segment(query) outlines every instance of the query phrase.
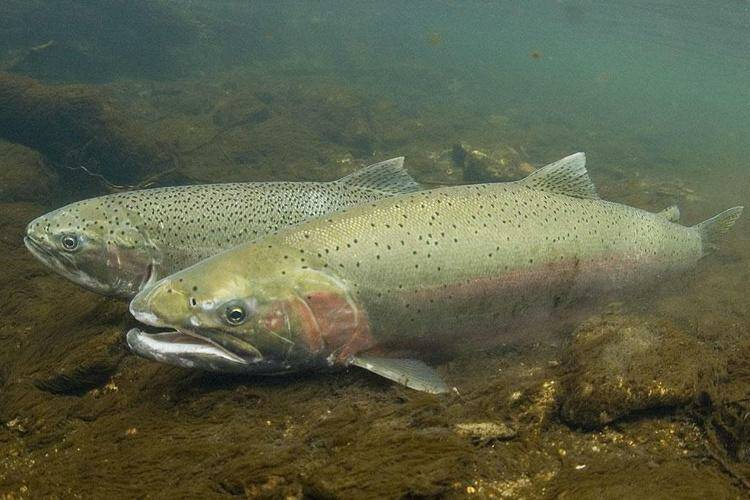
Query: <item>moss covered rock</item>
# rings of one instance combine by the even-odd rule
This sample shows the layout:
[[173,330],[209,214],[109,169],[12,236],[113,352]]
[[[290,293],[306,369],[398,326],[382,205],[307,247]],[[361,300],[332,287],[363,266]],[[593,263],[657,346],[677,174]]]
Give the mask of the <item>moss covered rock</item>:
[[83,165],[114,183],[135,183],[171,166],[170,158],[164,148],[135,123],[125,118],[112,100],[98,89],[90,87],[70,85],[57,86],[45,85],[31,79],[14,75],[0,73],[0,136],[10,141],[35,149],[56,164],[72,167]]
[[35,151],[20,145],[7,142],[0,140],[0,201],[42,201],[50,195],[54,186],[56,176],[52,170],[47,167],[42,156]]
[[566,423],[587,428],[596,428],[638,412],[678,407],[690,403],[710,384],[719,366],[712,352],[694,338],[677,329],[670,322],[636,317],[610,315],[591,320],[580,327],[565,352],[562,365],[564,371],[559,398],[561,417]]
[[458,168],[463,170],[463,180],[467,182],[486,182],[511,181],[523,178],[534,171],[535,167],[526,161],[521,153],[512,147],[508,146],[500,146],[491,150],[482,150],[473,148],[467,144],[459,143],[453,146],[452,154],[454,165]]

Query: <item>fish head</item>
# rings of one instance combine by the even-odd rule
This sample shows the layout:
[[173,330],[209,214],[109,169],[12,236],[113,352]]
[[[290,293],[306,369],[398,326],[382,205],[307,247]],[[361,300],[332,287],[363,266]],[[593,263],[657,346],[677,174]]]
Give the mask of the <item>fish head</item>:
[[123,206],[102,201],[107,197],[77,202],[41,216],[28,224],[24,241],[26,246],[35,257],[61,275],[91,291],[106,295],[130,297],[146,284],[153,280],[156,267],[160,261],[159,253],[146,234],[140,217]]
[[[196,367],[210,370],[265,374],[283,373],[330,366],[338,362],[345,362],[353,348],[359,348],[369,339],[366,317],[353,299],[349,286],[312,260],[307,260],[291,248],[252,244],[233,249],[201,262],[161,280],[138,294],[131,303],[130,310],[137,320],[154,327],[172,329],[172,334],[154,336],[138,331],[129,335],[128,342],[135,352],[145,357],[180,366]],[[182,343],[176,333],[184,335]]]

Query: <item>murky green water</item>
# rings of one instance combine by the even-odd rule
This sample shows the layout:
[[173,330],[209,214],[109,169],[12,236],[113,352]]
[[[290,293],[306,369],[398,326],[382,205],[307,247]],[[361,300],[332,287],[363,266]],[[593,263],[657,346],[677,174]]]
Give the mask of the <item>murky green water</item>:
[[750,183],[746,162],[750,152],[750,3],[745,1],[693,2],[596,2],[581,0],[514,2],[213,2],[141,0],[119,4],[9,0],[0,7],[0,498],[200,497],[311,498],[741,498],[750,490],[748,297],[748,222],[742,217],[719,248],[687,274],[618,296],[558,323],[537,323],[524,333],[525,341],[426,356],[453,391],[441,397],[419,393],[360,370],[267,377],[214,374],[167,366],[132,355],[123,338],[136,325],[124,301],[87,292],[40,264],[23,246],[25,227],[31,219],[67,203],[120,190],[209,182],[334,180],[379,160],[405,155],[408,173],[427,187],[518,179],[539,167],[576,151],[586,151],[588,168],[602,198],[652,211],[678,204],[684,225],[693,225],[728,207],[745,204]]

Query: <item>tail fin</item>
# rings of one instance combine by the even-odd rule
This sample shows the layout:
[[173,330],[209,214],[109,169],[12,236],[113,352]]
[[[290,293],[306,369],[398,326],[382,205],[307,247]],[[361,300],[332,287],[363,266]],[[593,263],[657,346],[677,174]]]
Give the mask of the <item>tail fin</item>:
[[716,215],[711,218],[693,226],[701,235],[703,254],[705,255],[716,250],[723,236],[735,223],[742,213],[744,207],[738,206],[726,210]]

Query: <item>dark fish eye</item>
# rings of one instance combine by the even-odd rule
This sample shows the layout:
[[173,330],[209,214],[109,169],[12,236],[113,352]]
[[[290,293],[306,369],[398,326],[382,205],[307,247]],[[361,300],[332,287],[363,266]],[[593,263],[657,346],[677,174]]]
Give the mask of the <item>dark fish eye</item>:
[[74,235],[63,235],[60,241],[62,246],[64,250],[69,251],[73,251],[77,249],[79,244],[78,238]]
[[245,321],[247,316],[244,308],[238,305],[233,305],[226,308],[225,312],[225,316],[228,323],[232,325],[240,325]]

